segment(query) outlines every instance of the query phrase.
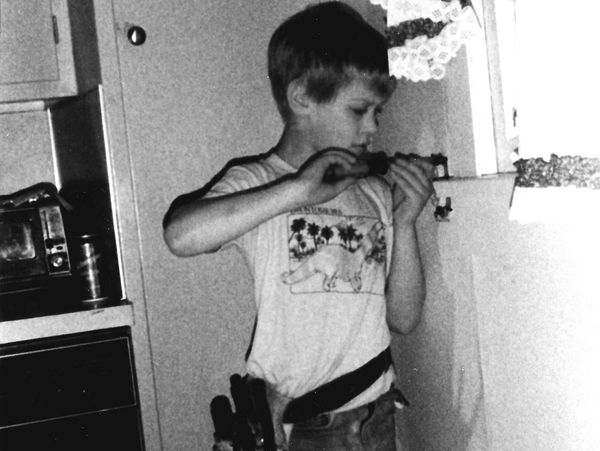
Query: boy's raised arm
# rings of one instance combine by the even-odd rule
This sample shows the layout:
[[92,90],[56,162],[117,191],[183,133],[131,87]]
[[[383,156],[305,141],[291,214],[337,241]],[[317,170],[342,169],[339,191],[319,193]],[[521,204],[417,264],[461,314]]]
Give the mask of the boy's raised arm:
[[406,334],[413,330],[419,322],[425,298],[425,283],[421,258],[417,236],[416,221],[433,192],[432,178],[434,169],[430,164],[422,161],[409,162],[398,160],[391,167],[392,178],[396,184],[393,192],[394,226],[394,239],[390,272],[386,289],[388,297],[388,323],[391,329],[397,332]]
[[293,207],[293,183],[288,179],[281,182],[214,198],[198,198],[175,209],[164,228],[164,239],[171,252],[178,256],[191,256],[214,251],[224,244],[240,236],[265,221]]
[[323,151],[312,158],[296,173],[279,179],[274,182],[251,189],[217,197],[206,198],[202,197],[196,198],[175,208],[164,223],[164,239],[171,252],[178,256],[192,256],[217,250],[224,244],[238,237],[271,218],[298,207],[321,203],[334,197],[356,181],[352,178],[347,178],[334,182],[324,182],[324,174],[330,166],[335,165],[349,168],[357,159],[346,151],[337,149]]

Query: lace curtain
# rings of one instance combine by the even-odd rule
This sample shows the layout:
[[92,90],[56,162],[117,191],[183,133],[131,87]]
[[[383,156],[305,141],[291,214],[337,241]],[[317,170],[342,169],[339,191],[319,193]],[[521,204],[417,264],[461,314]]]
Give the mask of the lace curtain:
[[469,2],[462,0],[443,1],[439,0],[370,0],[374,4],[379,5],[387,10],[387,27],[386,32],[389,45],[389,57],[390,73],[397,78],[403,77],[416,82],[443,78],[446,73],[445,66],[457,53],[461,47],[479,28],[479,23]]

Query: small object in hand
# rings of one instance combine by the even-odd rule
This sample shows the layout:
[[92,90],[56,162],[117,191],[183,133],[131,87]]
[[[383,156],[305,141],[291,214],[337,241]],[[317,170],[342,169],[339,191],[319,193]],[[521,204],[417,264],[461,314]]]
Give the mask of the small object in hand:
[[357,157],[357,163],[348,169],[338,165],[333,165],[329,167],[324,176],[324,181],[329,182],[335,182],[347,177],[361,178],[371,175],[385,175],[389,169],[390,163],[390,159],[385,152],[382,151],[378,152],[370,152],[362,154]]
[[[386,175],[390,166],[395,160],[400,159],[407,161],[423,160],[430,163],[435,167],[437,175],[433,180],[448,178],[447,157],[441,154],[433,154],[429,157],[424,157],[413,153],[409,154],[405,154],[397,152],[392,156],[388,156],[384,151],[377,152],[369,152],[362,154],[357,157],[357,163],[349,169],[336,165],[332,165],[326,172],[324,178],[324,182],[335,182],[347,177],[351,177],[360,178],[372,175]],[[440,165],[442,170],[441,175],[440,174]]]

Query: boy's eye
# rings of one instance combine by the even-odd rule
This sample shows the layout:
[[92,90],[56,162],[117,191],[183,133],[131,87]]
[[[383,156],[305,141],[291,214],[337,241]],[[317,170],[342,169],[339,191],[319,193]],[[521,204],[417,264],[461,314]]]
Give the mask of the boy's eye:
[[367,109],[365,108],[353,108],[351,109],[354,114],[358,116],[362,116],[366,114],[367,113]]
[[[350,109],[352,110],[352,112],[357,116],[362,116],[366,115],[369,111],[369,108],[361,107],[354,107]],[[378,117],[382,112],[382,108],[379,107],[374,109],[373,113],[374,113],[375,117]]]

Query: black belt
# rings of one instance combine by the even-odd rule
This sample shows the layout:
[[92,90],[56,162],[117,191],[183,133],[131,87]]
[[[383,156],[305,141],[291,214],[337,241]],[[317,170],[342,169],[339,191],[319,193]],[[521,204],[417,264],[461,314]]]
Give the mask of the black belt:
[[392,363],[391,349],[388,347],[378,355],[359,368],[349,373],[343,375],[291,401],[288,405],[284,414],[284,423],[295,423],[309,419],[321,413],[334,410],[342,406],[363,392],[377,380],[389,367]]

